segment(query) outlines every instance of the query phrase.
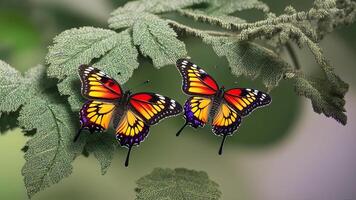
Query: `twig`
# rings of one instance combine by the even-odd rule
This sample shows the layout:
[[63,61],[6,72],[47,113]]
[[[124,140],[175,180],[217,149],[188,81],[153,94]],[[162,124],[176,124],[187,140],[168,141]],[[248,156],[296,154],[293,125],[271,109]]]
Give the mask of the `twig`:
[[237,35],[231,33],[225,32],[213,31],[205,30],[201,30],[190,27],[172,20],[167,19],[166,21],[175,29],[180,31],[184,31],[187,34],[202,38],[206,35],[217,36],[232,37]]

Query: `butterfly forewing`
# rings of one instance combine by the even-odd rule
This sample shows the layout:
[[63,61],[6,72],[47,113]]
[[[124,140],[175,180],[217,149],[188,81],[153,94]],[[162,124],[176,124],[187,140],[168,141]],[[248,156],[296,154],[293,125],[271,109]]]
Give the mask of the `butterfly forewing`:
[[79,68],[79,75],[82,83],[81,92],[84,97],[88,99],[95,100],[108,101],[112,101],[117,100],[122,97],[122,90],[119,84],[112,78],[108,75],[98,69],[91,66],[85,65],[81,65]]
[[252,112],[254,109],[263,106],[268,105],[271,101],[271,99],[269,95],[263,92],[254,89],[244,88],[236,88],[228,90],[224,93],[224,98],[227,103],[238,112],[241,116],[245,116]]
[[144,120],[147,125],[153,125],[157,123],[161,120],[165,118],[179,114],[182,110],[181,105],[174,100],[168,97],[163,96],[159,94],[151,93],[137,93],[129,97],[130,107]]
[[198,66],[185,59],[179,59],[176,64],[177,67],[183,78],[182,90],[187,94],[192,95],[215,95],[219,88],[218,85],[214,79],[202,69]]

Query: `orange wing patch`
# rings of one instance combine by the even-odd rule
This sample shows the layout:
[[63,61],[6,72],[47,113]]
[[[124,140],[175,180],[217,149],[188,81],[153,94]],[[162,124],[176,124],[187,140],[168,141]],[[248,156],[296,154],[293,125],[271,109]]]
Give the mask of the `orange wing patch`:
[[80,118],[81,128],[84,129],[90,129],[88,130],[92,132],[95,131],[103,131],[107,129],[108,129],[113,113],[115,106],[114,104],[96,101],[87,101],[83,106],[80,112]]
[[196,127],[200,126],[201,127],[205,125],[208,121],[211,107],[212,100],[210,98],[195,96],[190,98],[186,101],[184,108],[185,112],[185,117],[187,121],[191,126]]
[[133,111],[143,118],[146,124],[151,125],[158,123],[161,119],[178,114],[183,110],[180,104],[174,100],[159,94],[151,93],[138,93],[130,96],[130,104],[133,108]]
[[149,126],[146,125],[142,119],[142,118],[137,115],[132,111],[128,110],[122,117],[116,129],[117,140],[118,139],[120,143],[120,144],[129,147],[133,145],[138,144],[137,145],[144,140],[147,135],[149,130]]
[[181,74],[183,78],[183,83],[182,88],[185,93],[192,95],[212,95],[216,93],[218,89],[218,86],[215,80],[202,69],[198,66],[185,59],[181,59],[177,61],[177,67]]
[[224,98],[229,105],[237,110],[237,111],[241,116],[245,116],[252,112],[254,109],[263,106],[268,105],[271,101],[271,99],[269,95],[260,91],[254,89],[242,88],[235,88],[229,90],[225,92],[224,97]]
[[81,78],[82,86],[82,95],[87,98],[89,99],[106,100],[112,100],[119,99],[122,95],[122,91],[119,84],[113,79],[109,76],[100,70],[90,66],[84,65],[83,65],[79,67],[79,74]]
[[228,104],[224,103],[221,103],[213,119],[212,126],[213,124],[213,132],[218,135],[222,135],[231,134],[237,129],[241,121],[241,118],[235,110],[231,108]]

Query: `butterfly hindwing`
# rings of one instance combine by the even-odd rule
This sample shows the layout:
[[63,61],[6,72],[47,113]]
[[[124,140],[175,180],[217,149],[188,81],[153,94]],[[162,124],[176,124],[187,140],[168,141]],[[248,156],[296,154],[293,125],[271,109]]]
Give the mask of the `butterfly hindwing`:
[[182,108],[180,104],[174,100],[170,98],[163,96],[159,94],[151,93],[137,93],[130,96],[129,104],[133,111],[134,111],[144,120],[147,125],[153,125],[157,123],[161,120],[167,117],[176,115],[182,112]]
[[215,115],[212,121],[212,129],[213,133],[220,136],[227,135],[231,135],[239,126],[241,122],[241,118],[238,113],[237,111],[224,102],[222,102],[218,107],[216,111]]
[[184,115],[186,120],[188,124],[195,128],[199,127],[203,127],[208,122],[210,110],[212,106],[212,101],[211,99],[207,97],[194,96],[189,98],[186,102],[184,106]]
[[202,69],[200,67],[185,59],[179,59],[176,64],[177,67],[183,78],[182,90],[187,94],[190,95],[214,95],[219,90],[218,85],[214,79]]
[[115,105],[111,103],[102,102],[89,100],[85,103],[80,111],[80,119],[81,129],[87,129],[91,132],[97,131],[101,132],[108,129],[110,123],[112,118],[113,112],[115,108]]
[[255,108],[267,105],[271,102],[271,99],[269,95],[263,92],[254,89],[242,88],[235,88],[233,89],[227,90],[224,94],[224,98],[227,103],[238,112],[241,116],[245,116],[252,112]]
[[138,145],[145,139],[149,132],[149,126],[145,124],[143,119],[136,114],[131,110],[127,110],[121,117],[116,129],[116,137],[121,145],[122,146],[130,147],[134,145]]
[[81,65],[79,68],[79,75],[82,83],[81,92],[84,97],[88,99],[95,100],[108,101],[112,101],[121,98],[122,94],[122,90],[119,84],[112,78],[108,75],[98,69],[91,66],[85,65]]

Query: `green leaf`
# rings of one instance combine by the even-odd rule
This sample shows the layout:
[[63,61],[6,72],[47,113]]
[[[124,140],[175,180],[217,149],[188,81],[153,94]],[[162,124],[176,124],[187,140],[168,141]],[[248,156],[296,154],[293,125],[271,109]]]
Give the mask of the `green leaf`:
[[[138,68],[139,64],[137,61],[138,52],[134,45],[131,37],[128,31],[124,31],[120,33],[118,38],[117,36],[117,43],[115,47],[106,54],[96,63],[94,65],[101,69],[105,70],[105,72],[114,77],[118,77],[117,81],[121,84],[123,84],[128,81],[128,80],[133,74],[134,70]],[[121,75],[117,76],[118,72]]]
[[137,182],[137,188],[134,190],[137,192],[136,197],[137,200],[154,200],[159,199],[182,200],[182,199],[189,200],[215,200],[220,199],[221,193],[218,188],[218,184],[210,180],[206,172],[200,171],[190,170],[182,168],[173,169],[169,169],[155,168],[152,173],[139,179]]
[[175,63],[177,59],[181,58],[187,54],[184,43],[177,39],[177,35],[172,28],[170,28],[167,22],[163,20],[159,19],[146,19],[148,20],[143,20],[136,23],[133,28],[133,38],[135,45],[139,46],[139,48],[142,54],[151,58],[155,67],[161,67],[166,65]]
[[119,14],[123,11],[139,12],[143,12],[160,13],[174,11],[179,9],[182,8],[190,7],[194,5],[210,2],[212,0],[177,0],[173,1],[157,0],[140,0],[136,1],[130,1],[123,6],[118,8],[112,13],[113,15],[118,14]]
[[108,23],[109,23],[109,27],[113,29],[118,29],[131,27],[138,21],[139,21],[151,18],[158,18],[158,16],[151,14],[147,12],[141,12],[131,11],[120,8],[110,15],[113,15],[109,18]]
[[28,85],[32,80],[29,78],[24,78],[21,73],[16,70],[6,63],[0,60],[0,114],[3,112],[13,112],[19,109],[19,107],[25,103],[29,98],[27,91]]
[[183,8],[189,7],[198,4],[208,2],[211,0],[177,0],[173,1],[157,0],[143,0],[139,1],[131,1],[127,3],[123,6],[118,8],[110,14],[111,16],[108,21],[110,28],[117,29],[131,27],[133,26],[135,22],[147,19],[154,18],[158,18],[157,16],[149,13],[160,13],[174,11]]
[[78,29],[76,28],[65,31],[59,35],[54,39],[54,45],[49,48],[49,52],[46,58],[48,65],[49,63],[48,74],[50,77],[54,77],[59,79],[63,79],[67,76],[72,75],[77,73],[78,67],[82,64],[89,64],[93,58],[98,58],[113,48],[117,45],[117,39],[118,35],[116,32],[99,28],[87,27],[83,27]]
[[295,90],[298,95],[304,96],[310,99],[313,107],[314,111],[318,113],[324,113],[326,117],[331,117],[335,119],[344,125],[347,123],[347,117],[345,114],[345,107],[344,109],[345,102],[344,97],[348,89],[348,85],[336,76],[338,86],[334,85],[329,81],[325,79],[316,78],[310,77],[304,75],[298,74],[294,77],[295,85]]
[[[72,168],[71,163],[74,158],[75,152],[80,151],[80,145],[71,147],[75,129],[72,125],[73,120],[71,112],[66,104],[60,101],[51,88],[48,93],[44,92],[51,86],[51,81],[46,80],[45,76],[46,68],[42,66],[38,66],[30,69],[23,77],[14,69],[7,65],[6,66],[7,75],[12,75],[13,80],[21,84],[13,89],[17,92],[12,100],[16,101],[15,99],[20,98],[20,94],[26,98],[20,104],[22,107],[19,113],[18,121],[20,126],[26,131],[31,131],[36,130],[36,134],[25,144],[29,147],[25,154],[25,163],[22,172],[29,197],[31,197],[37,192],[50,185],[58,182],[63,178],[70,174]],[[19,90],[22,93],[18,94]],[[17,89],[19,87],[22,89]]]
[[[73,144],[73,139],[76,129],[73,125],[73,117],[67,105],[63,103],[55,102],[46,96],[40,96],[34,97],[28,102],[26,104],[20,112],[19,122],[21,127],[27,131],[36,130],[36,134],[32,138],[27,141],[26,145],[28,149],[25,154],[25,165],[23,166],[22,173],[29,198],[31,197],[36,193],[53,184],[57,183],[62,179],[68,176],[72,173],[72,162],[76,154],[82,147],[76,144]],[[73,148],[77,148],[77,150],[73,150]]]
[[114,135],[106,133],[100,133],[98,134],[92,135],[87,139],[87,143],[85,147],[85,148],[89,153],[93,153],[96,158],[99,162],[101,166],[101,171],[103,176],[107,171],[111,164],[116,147],[118,143]]
[[58,89],[61,95],[68,96],[68,102],[70,106],[73,111],[79,111],[85,101],[81,94],[81,83],[79,79],[78,75],[71,75],[69,76],[57,84]]
[[278,85],[279,82],[287,71],[291,70],[290,66],[276,54],[270,50],[254,43],[250,42],[237,42],[232,40],[228,40],[223,38],[207,37],[203,39],[206,43],[211,44],[214,50],[218,56],[225,56],[228,61],[233,74],[238,77],[242,75],[248,76],[253,79],[260,77],[267,88],[270,89]]

